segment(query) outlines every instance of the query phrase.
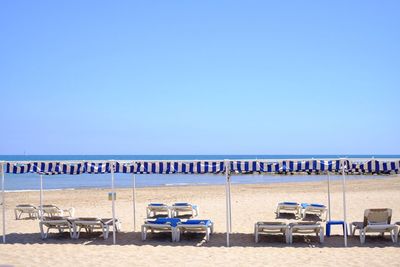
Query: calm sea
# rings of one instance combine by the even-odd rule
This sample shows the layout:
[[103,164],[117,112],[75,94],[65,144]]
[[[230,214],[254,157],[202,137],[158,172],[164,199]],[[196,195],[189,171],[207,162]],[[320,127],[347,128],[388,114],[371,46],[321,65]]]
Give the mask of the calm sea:
[[[0,155],[0,160],[12,161],[29,160],[110,160],[137,160],[141,159],[146,160],[186,160],[219,159],[299,159],[319,158],[317,159],[346,157],[351,158],[400,158],[400,155],[28,155]],[[225,177],[222,175],[136,175],[136,187],[191,185],[216,185],[225,183]],[[44,184],[44,189],[65,189],[88,188],[109,188],[111,185],[110,175],[64,175],[44,176],[43,180]],[[232,183],[247,184],[291,182],[301,182],[326,180],[327,176],[305,175],[292,175],[288,176],[268,175],[248,175],[244,176],[232,176]],[[37,190],[41,187],[38,174],[26,174],[20,175],[6,174],[5,187],[7,191]],[[128,174],[116,174],[115,179],[115,183],[116,187],[123,188],[132,187],[132,175]],[[348,176],[348,179],[378,179],[386,176]],[[331,175],[331,179],[338,179],[341,177]]]

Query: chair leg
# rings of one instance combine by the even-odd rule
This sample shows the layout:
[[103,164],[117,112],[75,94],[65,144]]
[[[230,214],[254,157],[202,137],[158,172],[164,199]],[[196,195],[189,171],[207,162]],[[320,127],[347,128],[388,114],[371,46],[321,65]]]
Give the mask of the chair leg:
[[320,243],[323,243],[324,241],[324,230],[322,226],[319,231]]
[[45,239],[44,228],[43,230],[43,225],[40,221],[39,225],[41,234],[41,239]]
[[364,230],[360,230],[360,243],[363,244],[365,243],[366,236],[365,235],[365,231]]
[[258,241],[259,238],[258,237],[258,230],[257,223],[254,228],[255,242],[256,243],[258,243],[259,239]]
[[208,242],[210,239],[210,228],[207,227],[206,232],[206,241]]
[[143,227],[142,225],[141,232],[142,241],[146,240],[147,233],[147,229],[144,225]]
[[175,241],[178,242],[180,241],[180,233],[181,235],[180,230],[178,227],[175,231]]

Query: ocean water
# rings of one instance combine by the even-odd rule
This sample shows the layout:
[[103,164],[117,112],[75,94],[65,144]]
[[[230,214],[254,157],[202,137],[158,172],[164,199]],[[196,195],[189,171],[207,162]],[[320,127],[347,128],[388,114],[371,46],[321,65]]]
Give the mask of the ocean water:
[[[400,155],[295,155],[28,155],[0,155],[0,160],[12,161],[29,160],[113,160],[136,160],[140,159],[149,160],[174,160],[229,159],[282,159],[337,158],[343,157],[354,158],[400,158]],[[225,175],[185,175],[181,174],[175,175],[158,175],[142,174],[136,176],[136,187],[191,185],[217,185],[225,183]],[[111,178],[109,174],[102,175],[100,174],[95,175],[85,174],[83,175],[65,175],[43,176],[43,188],[46,190],[65,189],[88,188],[111,188]],[[328,178],[324,175],[242,175],[232,177],[232,183],[247,184],[294,182],[321,181]],[[6,174],[5,181],[5,190],[10,191],[39,190],[40,186],[40,179],[38,174]],[[118,188],[127,188],[132,187],[132,174],[115,174],[115,186]],[[359,175],[357,176],[346,176],[350,179],[378,179],[386,176],[377,176]],[[340,179],[341,176],[331,175],[332,180]]]

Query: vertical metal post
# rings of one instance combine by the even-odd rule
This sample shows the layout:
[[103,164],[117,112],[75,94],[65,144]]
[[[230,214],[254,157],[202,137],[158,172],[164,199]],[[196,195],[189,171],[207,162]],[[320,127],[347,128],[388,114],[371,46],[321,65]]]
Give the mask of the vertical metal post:
[[4,244],[6,241],[6,229],[5,210],[5,181],[4,166],[4,162],[2,162],[1,165],[1,181],[2,199],[1,197],[2,203],[2,238]]
[[40,218],[43,222],[43,214],[44,216],[43,211],[43,176],[44,175],[40,174]]
[[232,233],[232,213],[231,196],[231,182],[232,176],[230,173],[229,178],[228,185],[229,201],[229,232]]
[[112,203],[112,212],[113,230],[113,243],[115,246],[116,242],[116,235],[115,218],[115,197],[114,180],[114,161],[110,161],[111,179]]
[[136,191],[135,193],[136,189],[136,177],[134,173],[133,175],[133,188],[132,192],[133,204],[133,219],[134,233],[136,230]]
[[344,224],[344,244],[346,248],[347,246],[347,221],[346,204],[346,180],[345,169],[346,167],[344,161],[342,161],[342,171],[343,181],[342,179],[343,185],[342,183],[343,189],[343,212],[344,220],[343,218]]
[[228,186],[230,178],[229,167],[229,161],[225,161],[226,175],[226,197],[226,235],[227,233],[226,240],[226,244],[228,248],[230,245],[230,224],[229,213],[230,215],[229,206],[229,198],[230,198],[229,194],[229,190]]
[[331,202],[330,187],[330,172],[328,171],[327,173],[328,177],[328,181],[327,179],[328,185],[328,209],[329,221],[331,221]]

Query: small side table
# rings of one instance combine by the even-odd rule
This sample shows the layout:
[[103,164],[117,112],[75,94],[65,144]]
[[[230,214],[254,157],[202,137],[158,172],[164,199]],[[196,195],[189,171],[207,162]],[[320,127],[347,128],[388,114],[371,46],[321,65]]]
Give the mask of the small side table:
[[344,234],[345,229],[344,229],[346,226],[346,232],[348,233],[347,229],[347,225],[345,225],[344,221],[340,220],[330,220],[332,221],[327,221],[326,226],[326,236],[329,237],[331,232],[331,225],[342,225],[343,232],[343,236]]

